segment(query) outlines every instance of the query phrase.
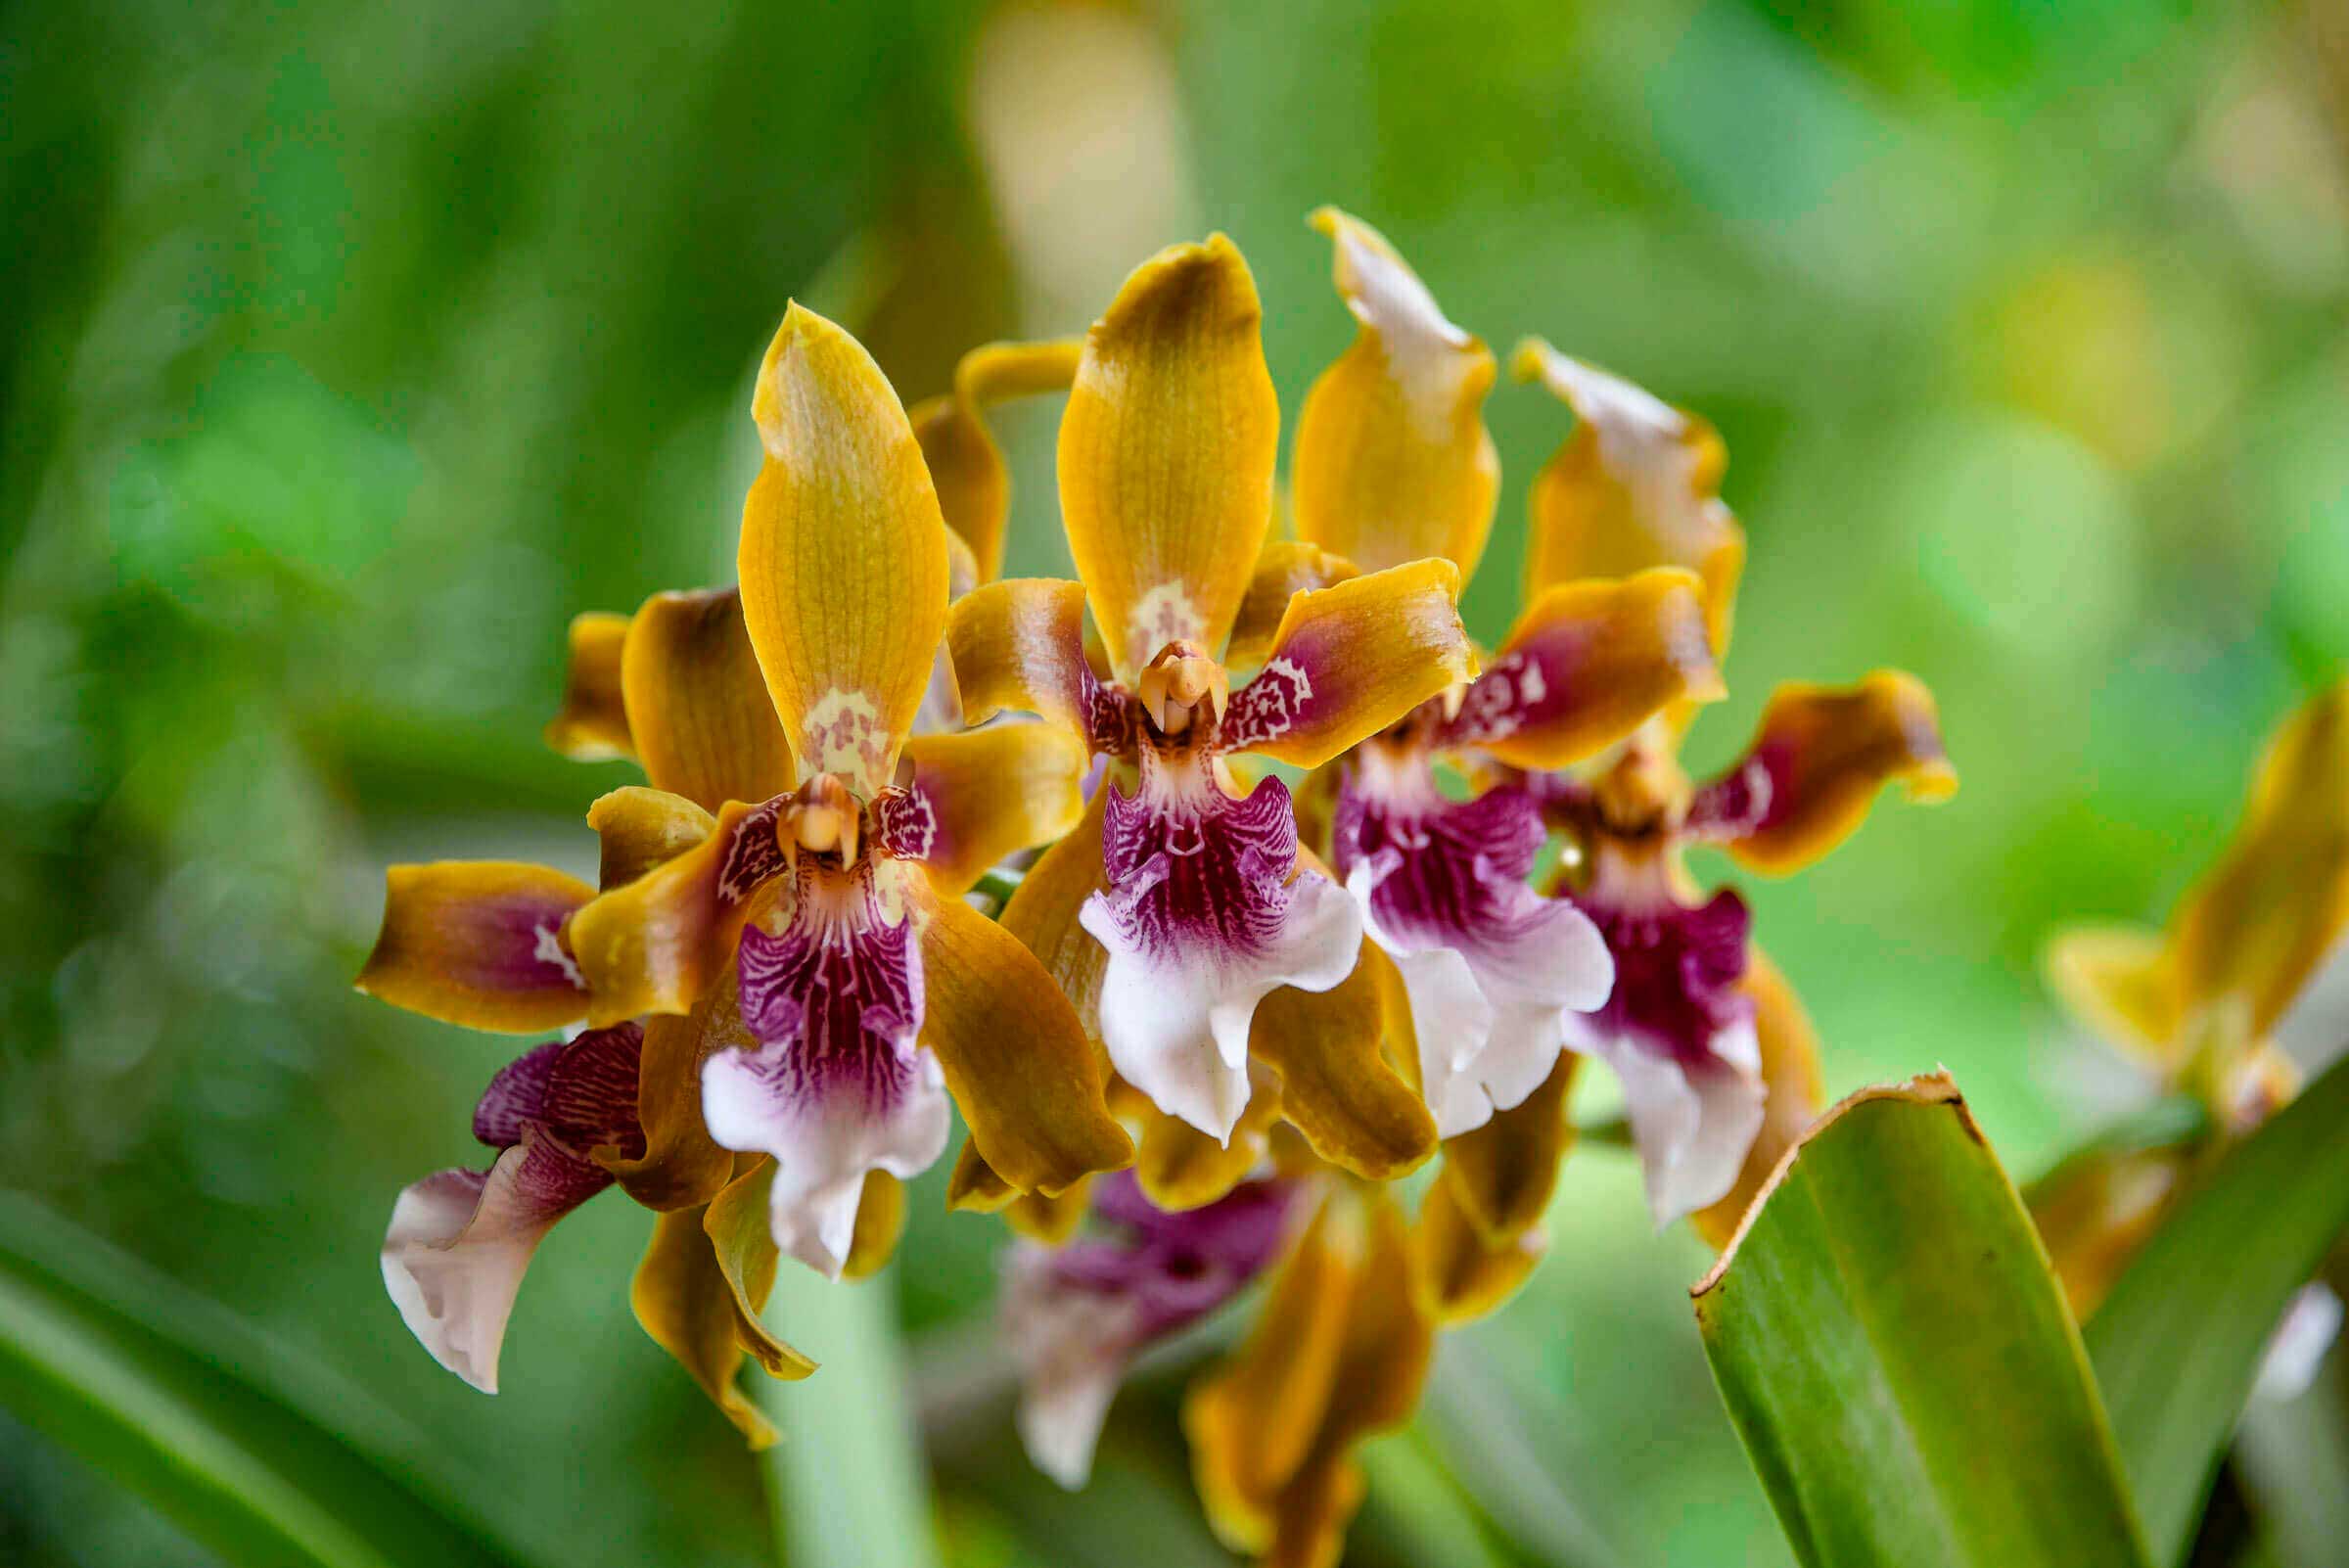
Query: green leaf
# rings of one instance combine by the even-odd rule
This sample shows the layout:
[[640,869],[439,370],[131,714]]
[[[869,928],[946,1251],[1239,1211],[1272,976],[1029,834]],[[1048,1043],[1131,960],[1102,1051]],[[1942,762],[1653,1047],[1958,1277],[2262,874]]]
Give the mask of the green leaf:
[[2144,1568],[2147,1561],[2081,1341],[2021,1202],[1946,1074],[1857,1093],[1825,1116],[1778,1172],[1719,1265],[1694,1290],[1698,1321],[1719,1388],[1799,1560],[1813,1568],[1893,1564],[1906,1568]]
[[2292,1294],[2314,1274],[2330,1244],[2349,1226],[2349,1058],[2343,1059],[2226,1156],[2184,1197],[2119,1278],[2086,1328],[2087,1340],[2158,1562],[2184,1561],[2223,1450],[2240,1417],[2267,1343]]
[[786,1259],[762,1318],[821,1360],[822,1372],[810,1383],[785,1383],[760,1378],[758,1398],[784,1436],[763,1455],[781,1558],[791,1568],[935,1568],[938,1558],[927,1482],[905,1373],[905,1353],[896,1324],[895,1267],[859,1283],[836,1283]]
[[417,1491],[400,1466],[345,1436],[365,1403],[343,1390],[304,1401],[334,1422],[306,1413],[287,1395],[289,1354],[245,1324],[21,1196],[0,1194],[0,1404],[168,1515],[193,1537],[242,1568],[443,1568],[509,1563],[514,1559]]

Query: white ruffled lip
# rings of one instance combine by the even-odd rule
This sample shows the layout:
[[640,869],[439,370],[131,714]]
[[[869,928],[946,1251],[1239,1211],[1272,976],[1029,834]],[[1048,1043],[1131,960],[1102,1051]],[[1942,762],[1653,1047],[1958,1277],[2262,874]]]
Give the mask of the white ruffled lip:
[[1751,1020],[1736,1022],[1713,1036],[1701,1064],[1693,1069],[1619,1031],[1590,1029],[1578,1019],[1571,1026],[1577,1046],[1608,1063],[1622,1084],[1629,1120],[1640,1157],[1651,1213],[1659,1230],[1683,1216],[1716,1203],[1731,1190],[1762,1125],[1766,1099],[1757,1035]]

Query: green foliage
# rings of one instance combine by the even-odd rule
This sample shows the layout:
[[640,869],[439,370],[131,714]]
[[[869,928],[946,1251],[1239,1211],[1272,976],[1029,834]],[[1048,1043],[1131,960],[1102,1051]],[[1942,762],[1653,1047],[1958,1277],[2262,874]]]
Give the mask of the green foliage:
[[2095,1382],[2064,1301],[2019,1198],[1952,1084],[1943,1077],[1855,1095],[1809,1135],[1696,1299],[1697,1319],[1727,1407],[1805,1568],[2143,1568],[2148,1563]]

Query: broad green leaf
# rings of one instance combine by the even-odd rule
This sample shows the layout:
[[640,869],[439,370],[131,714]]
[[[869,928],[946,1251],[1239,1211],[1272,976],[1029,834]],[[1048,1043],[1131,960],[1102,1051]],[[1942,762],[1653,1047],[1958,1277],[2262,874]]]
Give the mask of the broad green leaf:
[[167,1514],[193,1537],[242,1568],[487,1568],[513,1559],[416,1491],[400,1466],[365,1451],[345,1434],[353,1405],[312,1417],[253,1374],[283,1369],[287,1357],[246,1325],[22,1197],[0,1194],[0,1405]]
[[1694,1290],[1699,1326],[1724,1400],[1800,1561],[1813,1568],[2145,1568],[2146,1558],[2082,1344],[2021,1202],[1946,1074],[1855,1094],[1826,1115],[1779,1169],[1720,1264]]
[[758,1378],[760,1402],[783,1435],[763,1455],[781,1558],[790,1568],[935,1568],[938,1558],[927,1483],[905,1373],[905,1353],[896,1325],[895,1267],[866,1281],[840,1284],[786,1259],[763,1318],[822,1361],[817,1378],[800,1384]]
[[2344,1058],[2224,1158],[2187,1194],[2119,1278],[2086,1328],[2086,1338],[2158,1562],[2184,1561],[2221,1454],[2241,1414],[2265,1348],[2291,1295],[2313,1275],[2331,1243],[2349,1227],[2349,1058]]

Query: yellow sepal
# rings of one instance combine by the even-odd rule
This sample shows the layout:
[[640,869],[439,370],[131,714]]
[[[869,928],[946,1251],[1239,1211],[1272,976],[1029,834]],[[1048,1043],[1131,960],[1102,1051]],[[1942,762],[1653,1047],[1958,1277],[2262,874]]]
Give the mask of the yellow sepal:
[[761,678],[736,588],[656,594],[639,609],[628,629],[620,671],[636,751],[653,787],[681,796],[714,812],[726,800],[758,802],[791,789],[797,781],[793,755]]
[[564,694],[558,714],[544,728],[544,739],[551,749],[576,761],[595,761],[635,756],[622,686],[622,651],[630,623],[628,617],[611,612],[590,612],[574,617],[568,630],[568,661]]
[[993,343],[970,350],[957,362],[952,392],[921,401],[908,416],[936,487],[944,522],[969,548],[976,583],[991,582],[1000,575],[1010,498],[1008,470],[984,415],[990,406],[1012,398],[1067,390],[1073,381],[1082,346],[1079,339],[1033,343]]

